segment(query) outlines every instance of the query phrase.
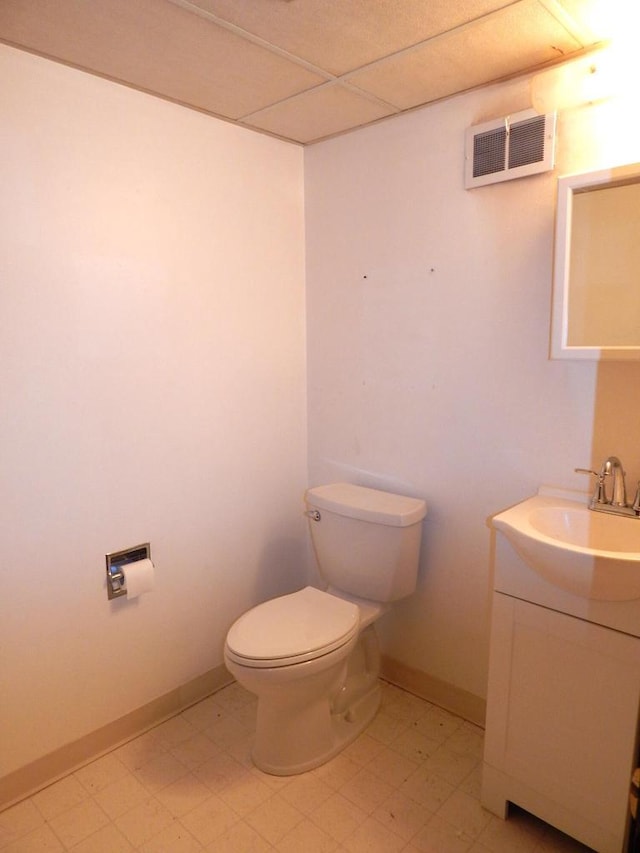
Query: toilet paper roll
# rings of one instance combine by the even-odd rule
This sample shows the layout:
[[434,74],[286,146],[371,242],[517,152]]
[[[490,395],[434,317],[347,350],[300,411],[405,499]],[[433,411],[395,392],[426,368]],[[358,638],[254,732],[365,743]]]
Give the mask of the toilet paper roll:
[[126,564],[122,567],[128,599],[132,599],[153,589],[154,585],[154,566],[152,561],[148,558]]

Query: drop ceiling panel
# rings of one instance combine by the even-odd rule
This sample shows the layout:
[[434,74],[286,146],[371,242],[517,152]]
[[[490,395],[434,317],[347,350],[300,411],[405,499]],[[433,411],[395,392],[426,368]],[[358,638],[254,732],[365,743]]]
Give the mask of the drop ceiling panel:
[[263,110],[249,117],[244,123],[256,128],[303,143],[315,140],[342,132],[393,114],[393,108],[382,105],[358,94],[339,84],[332,84],[299,95],[285,102]]
[[582,45],[538,0],[530,0],[512,6],[483,19],[348,76],[349,82],[403,110],[517,73],[522,67],[533,68],[578,50]]
[[607,35],[603,14],[617,10],[616,22],[628,20],[630,0],[0,0],[0,40],[207,112],[294,141],[310,142],[494,80],[529,72],[546,63],[573,55]]
[[85,2],[78,0],[1,0],[0,5],[0,32],[3,39],[41,53],[224,117],[237,118],[318,84],[326,79],[291,61],[179,7],[159,0],[109,0],[105,2]]
[[509,5],[513,0],[386,0],[181,0],[180,0],[181,5],[197,6],[325,70],[338,75],[412,45],[492,11]]

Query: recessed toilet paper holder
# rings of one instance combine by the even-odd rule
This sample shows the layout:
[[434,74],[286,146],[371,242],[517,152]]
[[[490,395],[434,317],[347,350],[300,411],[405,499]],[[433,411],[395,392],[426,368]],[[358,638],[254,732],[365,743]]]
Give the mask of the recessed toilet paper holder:
[[127,595],[124,567],[130,563],[145,559],[150,559],[150,543],[145,543],[134,547],[110,553],[106,555],[107,590],[109,600]]

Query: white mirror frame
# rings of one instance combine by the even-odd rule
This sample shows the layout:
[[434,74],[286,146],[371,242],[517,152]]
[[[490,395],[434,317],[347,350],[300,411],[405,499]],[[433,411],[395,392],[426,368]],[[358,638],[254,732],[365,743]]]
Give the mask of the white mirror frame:
[[565,176],[558,179],[558,192],[554,260],[554,272],[550,358],[557,359],[627,360],[640,360],[640,346],[576,346],[568,344],[570,293],[570,263],[573,208],[574,194],[581,191],[625,183],[640,182],[640,163],[587,173]]

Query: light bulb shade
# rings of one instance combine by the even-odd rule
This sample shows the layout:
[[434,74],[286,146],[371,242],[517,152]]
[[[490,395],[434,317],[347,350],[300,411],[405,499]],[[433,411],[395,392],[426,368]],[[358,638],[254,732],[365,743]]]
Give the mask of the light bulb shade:
[[615,70],[613,61],[608,51],[602,50],[561,66],[556,66],[533,77],[531,81],[531,96],[533,108],[540,114],[581,106],[585,104],[598,102],[614,94],[615,90]]

